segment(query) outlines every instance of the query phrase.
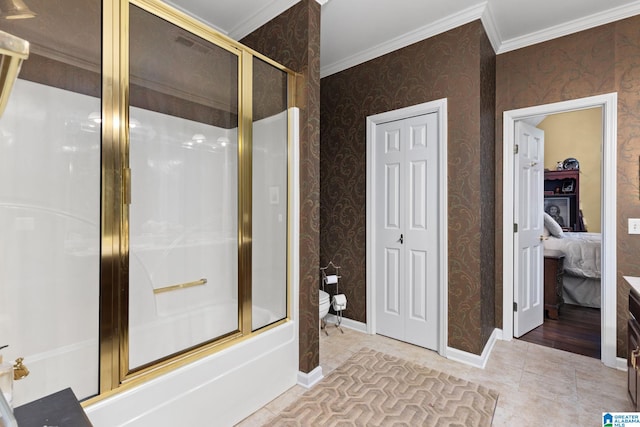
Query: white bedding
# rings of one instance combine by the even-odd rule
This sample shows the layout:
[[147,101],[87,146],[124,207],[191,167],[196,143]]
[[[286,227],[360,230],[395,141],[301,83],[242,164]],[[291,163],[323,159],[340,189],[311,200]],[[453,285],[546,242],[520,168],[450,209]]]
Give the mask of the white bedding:
[[589,278],[601,278],[601,233],[573,232],[564,232],[562,238],[550,236],[544,241],[544,248],[561,251],[565,254],[564,265],[565,272],[575,276]]
[[563,297],[564,303],[594,308],[601,308],[601,283],[600,279],[580,277],[564,274],[563,279]]

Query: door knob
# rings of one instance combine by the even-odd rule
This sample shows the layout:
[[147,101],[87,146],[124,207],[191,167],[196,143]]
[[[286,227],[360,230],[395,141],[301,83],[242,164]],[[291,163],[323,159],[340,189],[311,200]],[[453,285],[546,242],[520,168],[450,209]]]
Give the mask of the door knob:
[[399,240],[401,244],[403,244],[403,234],[402,235],[401,233],[400,238]]

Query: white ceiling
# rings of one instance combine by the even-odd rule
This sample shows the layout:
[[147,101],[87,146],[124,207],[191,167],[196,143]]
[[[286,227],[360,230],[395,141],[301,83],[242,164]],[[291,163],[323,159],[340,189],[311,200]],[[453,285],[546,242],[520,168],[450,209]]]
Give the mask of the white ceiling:
[[[480,18],[497,53],[505,52],[635,15],[640,14],[640,0],[489,0],[485,1],[469,0],[316,0],[322,4],[321,21],[321,77],[329,75]],[[169,4],[197,18],[236,40],[240,39],[301,0],[169,0]]]

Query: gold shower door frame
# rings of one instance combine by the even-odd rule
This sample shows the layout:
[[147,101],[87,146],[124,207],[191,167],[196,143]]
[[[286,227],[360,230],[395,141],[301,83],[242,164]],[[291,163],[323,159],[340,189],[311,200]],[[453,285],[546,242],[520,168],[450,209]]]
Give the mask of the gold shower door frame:
[[[252,332],[251,272],[252,192],[252,129],[253,123],[252,100],[252,59],[257,57],[287,74],[287,97],[288,109],[294,105],[295,73],[266,57],[218,33],[196,20],[158,1],[150,0],[103,0],[102,155],[101,212],[100,333],[100,382],[99,395],[84,402],[86,405],[172,370],[288,321],[291,316],[291,250],[287,243],[287,317],[257,332]],[[131,201],[131,189],[129,161],[129,5],[135,5],[238,56],[239,111],[238,132],[238,302],[240,307],[238,320],[239,330],[218,339],[190,349],[135,370],[129,368],[128,329],[129,325],[128,300],[129,278],[129,205]],[[288,203],[287,234],[292,235],[291,202]],[[289,132],[287,170],[292,171],[291,147],[291,132]],[[288,173],[287,184],[288,200],[291,200],[293,177]]]

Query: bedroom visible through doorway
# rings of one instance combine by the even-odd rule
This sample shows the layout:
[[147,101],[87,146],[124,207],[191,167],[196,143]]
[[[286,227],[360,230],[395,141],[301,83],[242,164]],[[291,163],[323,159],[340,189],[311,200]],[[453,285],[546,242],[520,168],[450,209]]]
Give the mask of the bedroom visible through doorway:
[[544,251],[544,300],[545,306],[543,323],[518,339],[600,359],[601,352],[601,242],[602,178],[601,173],[603,132],[602,107],[597,107],[528,118],[523,121],[544,131],[544,205],[536,207],[547,212],[544,230],[541,240]]
[[626,362],[616,356],[617,327],[616,314],[617,296],[616,292],[617,272],[616,252],[617,230],[617,172],[617,125],[618,97],[616,92],[505,111],[503,115],[503,166],[502,195],[503,199],[502,220],[502,244],[503,252],[502,275],[503,280],[502,293],[503,308],[502,313],[502,340],[511,340],[514,336],[514,277],[518,274],[513,263],[514,251],[514,223],[514,161],[515,139],[515,122],[529,118],[598,107],[602,108],[602,185],[600,190],[602,199],[601,220],[602,247],[601,270],[602,281],[601,292],[601,355],[600,359],[605,366],[622,369]]
[[[543,324],[524,335],[519,339],[591,357],[600,358],[601,250],[601,229],[600,222],[602,205],[601,188],[602,140],[602,107],[559,113],[535,118],[536,127],[545,133],[544,160],[544,210],[558,227],[545,228],[543,235],[545,308]],[[561,267],[560,271],[556,271],[559,262]]]

